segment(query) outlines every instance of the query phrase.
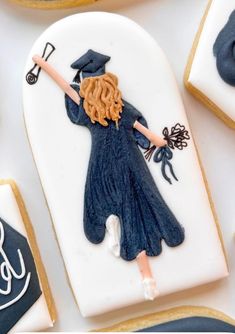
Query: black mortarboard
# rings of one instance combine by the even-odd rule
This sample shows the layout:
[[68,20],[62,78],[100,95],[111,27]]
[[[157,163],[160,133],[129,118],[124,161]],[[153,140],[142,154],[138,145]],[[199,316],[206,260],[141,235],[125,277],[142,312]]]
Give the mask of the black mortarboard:
[[99,53],[89,49],[86,53],[73,63],[72,63],[71,67],[78,70],[78,72],[75,78],[75,81],[79,82],[80,77],[80,73],[82,73],[83,78],[93,76],[97,76],[101,75],[105,73],[105,65],[110,59],[110,57]]

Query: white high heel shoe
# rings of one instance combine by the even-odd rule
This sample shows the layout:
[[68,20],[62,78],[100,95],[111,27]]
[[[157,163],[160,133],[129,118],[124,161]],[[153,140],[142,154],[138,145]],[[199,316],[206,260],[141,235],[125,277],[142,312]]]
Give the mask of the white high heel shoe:
[[144,291],[144,295],[146,300],[153,300],[160,295],[160,294],[157,288],[155,279],[153,278],[146,278],[142,280]]

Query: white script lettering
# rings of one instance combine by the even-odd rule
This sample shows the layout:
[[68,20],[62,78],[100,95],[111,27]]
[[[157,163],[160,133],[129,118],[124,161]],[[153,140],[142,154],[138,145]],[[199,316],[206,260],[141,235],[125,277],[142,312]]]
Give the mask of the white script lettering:
[[30,282],[31,274],[32,273],[26,273],[26,270],[24,260],[21,252],[18,248],[17,252],[21,269],[19,273],[16,272],[12,266],[4,250],[5,231],[3,225],[0,221],[0,256],[2,257],[3,261],[0,266],[0,279],[2,279],[6,284],[6,288],[4,289],[0,289],[0,296],[3,295],[7,296],[11,294],[12,290],[12,283],[14,279],[19,280],[25,279],[24,280],[24,285],[22,289],[17,296],[13,298],[13,299],[2,305],[0,303],[0,311],[10,306],[20,300],[27,290]]

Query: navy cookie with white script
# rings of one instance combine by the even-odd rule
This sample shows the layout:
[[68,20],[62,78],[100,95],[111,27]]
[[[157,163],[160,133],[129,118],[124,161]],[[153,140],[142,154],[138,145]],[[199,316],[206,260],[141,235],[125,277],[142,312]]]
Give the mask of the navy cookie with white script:
[[0,334],[7,334],[14,326],[39,298],[41,294],[41,290],[37,273],[32,253],[26,238],[0,218]]

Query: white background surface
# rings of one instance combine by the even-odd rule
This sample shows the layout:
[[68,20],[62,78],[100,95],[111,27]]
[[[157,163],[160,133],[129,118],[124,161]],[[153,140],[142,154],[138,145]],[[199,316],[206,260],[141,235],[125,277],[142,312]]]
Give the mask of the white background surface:
[[[5,0],[1,0],[0,13],[0,40],[1,44],[0,91],[0,178],[13,177],[20,187],[36,232],[38,241],[56,302],[59,315],[58,321],[53,330],[61,330],[74,331],[97,326],[97,319],[88,321],[81,318],[66,280],[66,275],[52,228],[50,218],[27,140],[23,121],[21,87],[23,69],[27,55],[34,41],[50,24],[63,17],[80,11],[93,10],[102,10],[120,13],[133,19],[153,35],[165,52],[174,70],[181,89],[188,116],[198,149],[202,159],[223,231],[227,240],[232,239],[232,235],[226,235],[229,231],[225,228],[234,224],[235,208],[234,204],[235,184],[235,133],[228,128],[209,111],[191,97],[184,89],[182,83],[183,73],[189,51],[196,31],[207,2],[206,0],[107,0],[101,1],[94,5],[71,10],[57,11],[40,11],[24,9],[9,3]],[[127,318],[154,311],[154,306],[144,304],[110,315],[105,315],[102,319],[112,323],[113,316],[117,321],[124,313]],[[230,242],[228,251],[231,255],[234,250],[234,244]]]

